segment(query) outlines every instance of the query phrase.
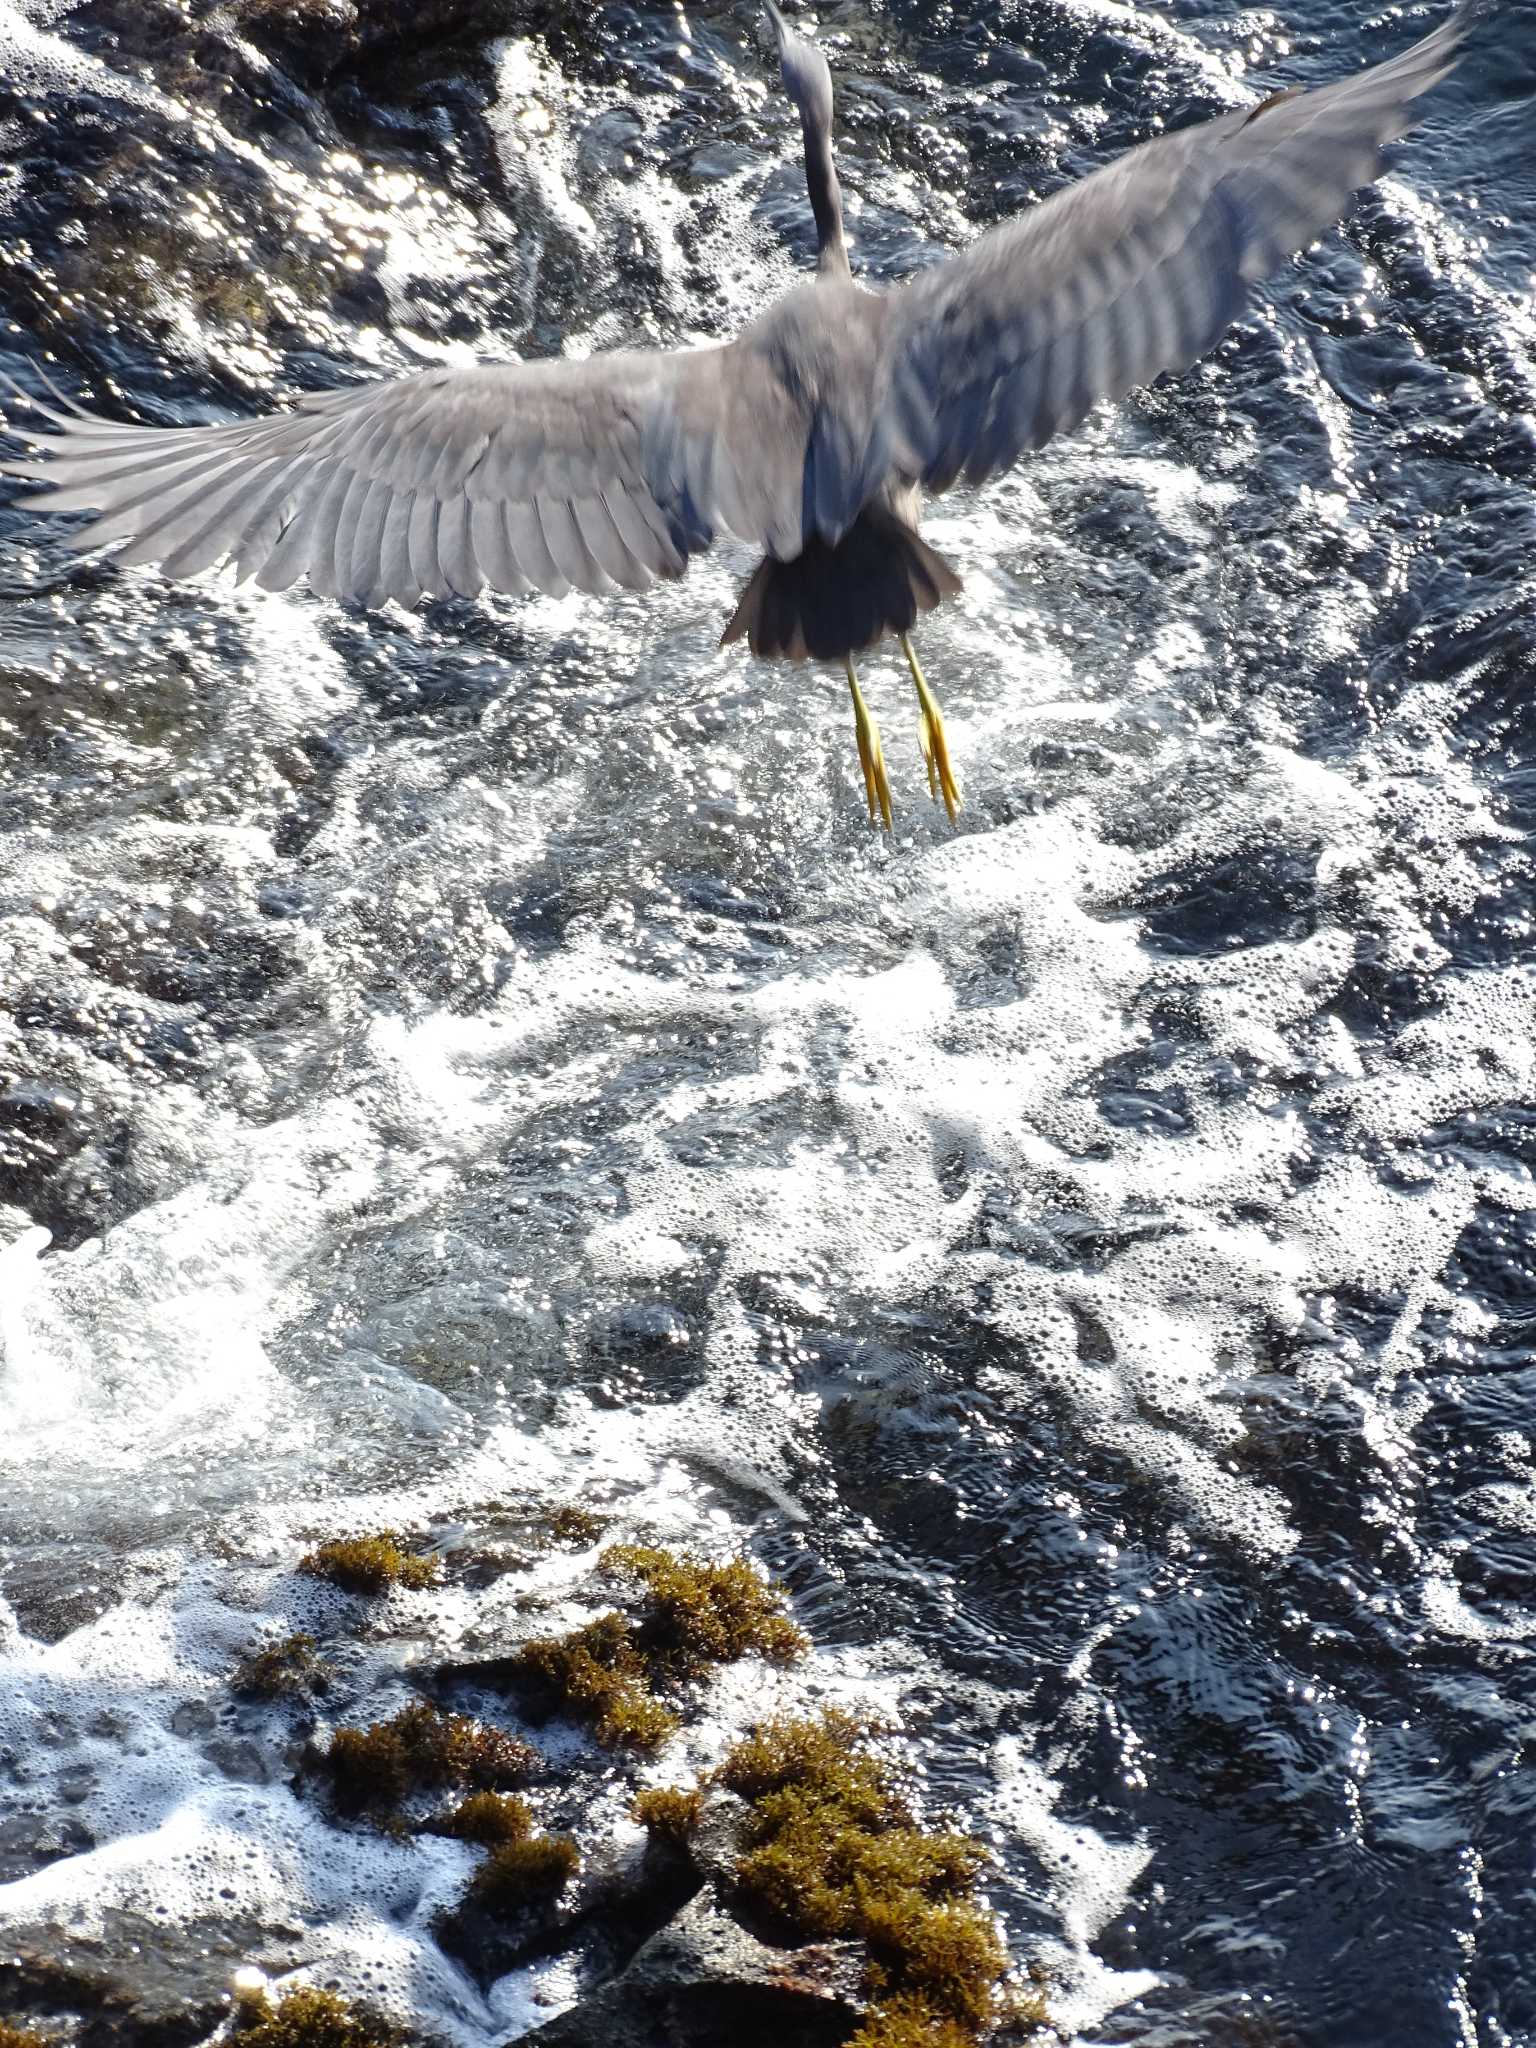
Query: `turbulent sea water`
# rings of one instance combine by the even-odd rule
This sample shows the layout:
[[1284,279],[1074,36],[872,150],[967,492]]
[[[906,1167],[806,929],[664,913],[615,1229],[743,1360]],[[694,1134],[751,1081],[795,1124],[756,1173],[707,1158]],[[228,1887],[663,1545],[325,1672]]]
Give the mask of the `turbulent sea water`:
[[[996,1849],[991,1897],[1078,2040],[1162,2048],[1506,2048],[1536,2042],[1536,981],[1531,954],[1536,787],[1536,7],[1507,0],[1342,231],[1277,279],[1212,356],[928,518],[967,591],[920,634],[967,798],[956,830],[926,800],[909,687],[888,652],[867,669],[901,809],[889,841],[867,830],[842,678],[715,650],[750,557],[726,546],[647,597],[431,603],[408,617],[77,563],[61,521],[0,509],[0,1967],[18,1928],[85,1940],[135,1914],[173,1960],[210,1926],[282,1930],[313,1974],[386,2000],[465,2048],[502,2042],[562,1995],[557,1964],[477,1987],[430,1939],[470,1852],[334,1829],[297,1795],[271,1735],[222,1707],[224,1677],[259,1625],[323,1626],[337,1607],[292,1574],[314,1534],[401,1522],[447,1543],[497,1500],[580,1501],[679,1544],[744,1548],[787,1584],[817,1652],[799,1675],[726,1679],[687,1754],[705,1759],[767,1699],[835,1698],[899,1713],[929,1785]],[[793,124],[752,6],[510,10],[492,40],[420,31],[357,50],[345,9],[0,1],[0,373],[165,423],[229,416],[424,361],[718,337],[791,281],[813,247]],[[891,282],[1157,128],[1388,55],[1435,18],[1415,7],[935,3],[824,10],[856,267]],[[485,1635],[485,1602],[456,1587],[353,1646],[341,1698],[353,1718],[397,1705],[399,1671]],[[538,1567],[545,1602],[580,1602],[586,1559]],[[588,1792],[583,1824],[623,1832],[622,1798]]]

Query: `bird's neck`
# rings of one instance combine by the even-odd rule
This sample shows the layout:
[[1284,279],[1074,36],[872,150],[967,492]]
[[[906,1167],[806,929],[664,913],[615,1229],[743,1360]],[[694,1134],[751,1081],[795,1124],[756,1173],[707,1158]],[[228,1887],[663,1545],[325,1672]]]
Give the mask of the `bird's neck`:
[[818,268],[824,274],[849,277],[851,273],[845,238],[840,186],[833,160],[830,139],[824,132],[815,132],[807,123],[804,128],[806,178],[812,208],[818,232],[819,252]]

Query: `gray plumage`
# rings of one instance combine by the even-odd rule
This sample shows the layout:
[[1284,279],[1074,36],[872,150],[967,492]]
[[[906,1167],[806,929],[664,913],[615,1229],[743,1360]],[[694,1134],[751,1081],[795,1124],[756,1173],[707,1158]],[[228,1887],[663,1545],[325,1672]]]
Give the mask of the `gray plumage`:
[[851,280],[831,148],[831,78],[819,50],[791,32],[769,0],[787,90],[802,115],[808,185],[820,239],[820,270],[722,347],[429,370],[391,382],[301,399],[291,412],[251,422],[171,430],[110,422],[68,405],[38,405],[57,431],[41,438],[45,460],[5,458],[5,470],[47,479],[30,504],[99,514],[73,544],[127,541],[120,559],[188,577],[230,557],[240,577],[278,591],[307,576],[317,592],[370,604],[457,592],[635,588],[682,574],[690,557],[729,532],[765,556],[725,634],[769,655],[840,657],[899,631],[959,586],[951,569],[915,534],[919,493],[991,477],[1105,401],[1199,358],[1239,313],[1253,284],[1319,236],[1379,169],[1381,147],[1410,125],[1410,104],[1450,71],[1472,13],[1467,5],[1404,54],[1323,89],[1285,94],[1142,145],[894,291],[871,293]]

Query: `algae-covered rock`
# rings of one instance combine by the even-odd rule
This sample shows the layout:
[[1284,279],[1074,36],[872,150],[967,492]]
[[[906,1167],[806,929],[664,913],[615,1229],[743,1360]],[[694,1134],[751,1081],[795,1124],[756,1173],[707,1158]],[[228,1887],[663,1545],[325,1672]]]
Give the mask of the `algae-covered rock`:
[[[634,1599],[634,1613],[610,1612],[563,1636],[533,1639],[497,1667],[497,1676],[523,1694],[536,1715],[564,1714],[590,1724],[604,1746],[646,1752],[660,1748],[682,1725],[672,1703],[680,1687],[707,1676],[713,1669],[752,1655],[787,1664],[806,1655],[808,1641],[785,1611],[784,1596],[744,1560],[700,1561],[651,1546],[613,1545],[601,1554],[600,1569]],[[495,1683],[489,1667],[478,1675]]]
[[766,1945],[744,1929],[706,1891],[688,1903],[671,1922],[645,1943],[620,1975],[563,2014],[520,2038],[527,2048],[723,2048],[841,2048],[856,2028],[862,2009],[859,1986],[864,1959],[855,1943],[808,1944],[790,1950]]
[[420,1700],[406,1706],[390,1720],[361,1728],[338,1728],[325,1758],[338,1810],[344,1813],[387,1815],[415,1792],[455,1786],[470,1791],[506,1791],[526,1782],[541,1763],[537,1752],[517,1737],[471,1716],[446,1713]]
[[927,2048],[981,2041],[1009,2013],[1032,2022],[1044,2017],[1039,2002],[1007,1997],[1008,1956],[995,1918],[975,1889],[988,1855],[972,1837],[919,1825],[892,1766],[871,1748],[868,1731],[847,1716],[831,1710],[815,1718],[786,1717],[766,1724],[734,1747],[716,1773],[716,1782],[746,1802],[731,1904],[760,1930],[788,1941],[846,1936],[861,1943],[866,1958],[862,1984],[871,2004],[870,2022],[853,2037],[859,2048]]
[[415,1591],[437,1584],[442,1566],[437,1558],[415,1554],[406,1549],[402,1538],[392,1531],[370,1535],[324,1541],[300,1561],[300,1572],[328,1581],[347,1592],[374,1597],[398,1585]]
[[661,1747],[681,1726],[677,1716],[653,1695],[650,1665],[636,1645],[632,1626],[621,1614],[609,1613],[564,1636],[531,1640],[514,1660],[514,1681],[537,1714],[561,1713],[589,1722],[603,1745],[645,1751]]
[[440,1945],[483,1989],[533,1955],[547,1951],[556,1932],[573,1927],[581,1913],[568,1907],[563,1898],[581,1863],[580,1853],[571,1837],[534,1831],[531,1814],[520,1800],[506,1805],[522,1807],[522,1826],[486,1843],[488,1851],[455,1908],[439,1917],[434,1930]]
[[231,1690],[258,1699],[276,1700],[285,1699],[299,1700],[326,1689],[330,1677],[317,1652],[315,1638],[303,1631],[253,1649],[240,1663],[231,1677]]
[[712,2040],[836,2042],[851,2048],[977,2048],[1006,2023],[1030,2029],[1045,2017],[1039,1998],[1008,1989],[1009,1961],[996,1920],[977,1888],[987,1854],[973,1838],[919,1821],[896,1763],[882,1754],[867,1726],[836,1710],[768,1721],[743,1738],[698,1787],[654,1787],[637,1795],[631,1810],[648,1832],[648,1865],[689,1871],[699,1890],[673,1921],[643,1945],[622,1975],[529,2039],[556,2048],[578,2048],[609,2031],[621,2048],[667,2048]]
[[264,1989],[237,1999],[232,2038],[244,2048],[398,2048],[399,2031],[372,2018],[331,1990],[303,1985],[286,1990],[275,2001]]
[[560,1899],[579,1869],[581,1855],[571,1837],[539,1831],[529,1802],[517,1795],[481,1789],[429,1822],[432,1831],[452,1836],[488,1851],[456,1908],[440,1917],[436,1927],[439,1944],[484,1985],[513,1968],[528,1950],[541,1946],[556,1918]]
[[632,1816],[646,1829],[652,1844],[675,1850],[683,1850],[697,1833],[703,1817],[704,1795],[698,1787],[663,1786],[646,1789],[637,1794],[632,1804]]

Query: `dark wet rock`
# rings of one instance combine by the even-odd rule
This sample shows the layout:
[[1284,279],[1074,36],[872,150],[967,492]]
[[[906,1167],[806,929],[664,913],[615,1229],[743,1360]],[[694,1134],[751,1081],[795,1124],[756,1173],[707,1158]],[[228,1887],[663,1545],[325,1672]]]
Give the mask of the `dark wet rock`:
[[530,2048],[715,2048],[727,2041],[737,2048],[838,2048],[852,2033],[862,2008],[859,1996],[860,1952],[854,1944],[838,1943],[782,1949],[760,1942],[729,1917],[709,1892],[702,1892],[644,1944],[622,1972],[564,2014],[520,2038]]
[[454,1549],[445,1555],[445,1574],[450,1581],[473,1591],[483,1591],[511,1573],[527,1570],[538,1555],[532,1548],[520,1549],[493,1544],[469,1544]]
[[312,84],[330,82],[351,72],[386,65],[419,69],[432,66],[437,53],[448,49],[465,55],[503,36],[544,31],[566,10],[556,0],[376,0],[239,0],[237,15],[240,31],[277,56],[290,74]]
[[687,1324],[674,1308],[663,1302],[630,1302],[610,1310],[594,1327],[592,1339],[594,1349],[610,1357],[623,1359],[657,1357],[688,1345],[692,1337]]
[[679,1866],[692,1877],[683,1896],[688,1896],[707,1883],[722,1892],[731,1882],[742,1851],[742,1823],[746,1812],[742,1801],[733,1794],[716,1789],[703,1791],[698,1820],[684,1845],[671,1845],[653,1833],[648,1844],[645,1870],[662,1879]]
[[108,63],[115,53],[164,59],[168,50],[195,62],[202,78],[239,77],[250,67],[239,45],[244,40],[276,58],[290,77],[312,86],[326,82],[363,62],[407,56],[416,59],[442,45],[461,50],[508,34],[543,29],[564,11],[556,0],[328,0],[236,0],[233,8],[218,0],[96,0],[82,38]]
[[227,1777],[238,1782],[260,1785],[270,1784],[287,1775],[281,1760],[268,1746],[246,1737],[220,1737],[204,1744],[202,1755]]
[[[614,1980],[653,1936],[666,1927],[723,1862],[700,1851],[697,1841],[684,1847],[659,1843],[652,1837],[640,1862],[595,1861],[589,1852],[574,1883],[511,1914],[471,1886],[455,1908],[437,1921],[435,1932],[440,1946],[484,1989],[516,1967],[552,1952],[580,1954],[582,1972],[603,1981]],[[727,1838],[716,1827],[714,1839],[723,1844]],[[726,1802],[739,1813],[739,1802]]]
[[0,1821],[0,1884],[10,1883],[64,1857],[82,1853],[95,1846],[95,1838],[73,1815],[23,1811]]
[[17,1080],[0,1089],[0,1122],[22,1129],[36,1130],[64,1126],[78,1110],[79,1098],[71,1089],[52,1086],[41,1080]]
[[432,43],[457,45],[483,43],[511,34],[545,30],[572,11],[558,0],[356,0],[358,42],[371,55]]
[[[0,1589],[22,1631],[40,1643],[52,1644],[95,1620],[119,1593],[131,1570],[125,1559],[112,1559],[104,1546],[93,1543],[70,1544],[41,1542],[35,1550],[10,1560]],[[6,1157],[0,1141],[0,1186],[6,1180]],[[49,1218],[45,1208],[41,1218],[46,1228]]]
[[629,106],[608,109],[587,125],[578,144],[578,166],[582,177],[599,190],[602,180],[612,178],[627,182],[635,177],[643,164],[643,124],[637,111]]
[[0,2015],[66,2029],[74,2048],[182,2048],[205,2037],[228,2013],[231,1978],[236,1970],[253,1963],[273,1974],[292,1969],[302,1959],[300,1930],[231,1916],[192,1921],[173,1928],[146,1915],[108,1907],[98,1934],[39,1924],[7,1929],[0,1980]]
[[503,1976],[538,1957],[568,1949],[582,1913],[557,1896],[537,1902],[511,1915],[483,1903],[472,1886],[455,1908],[438,1919],[434,1930],[438,1944],[484,1990]]

